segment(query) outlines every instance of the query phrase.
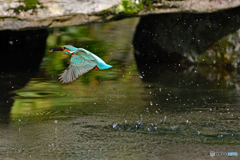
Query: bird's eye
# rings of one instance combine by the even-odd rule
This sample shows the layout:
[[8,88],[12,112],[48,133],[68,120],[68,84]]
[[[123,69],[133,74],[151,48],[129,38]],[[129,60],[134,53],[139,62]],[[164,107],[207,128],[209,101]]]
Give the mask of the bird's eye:
[[63,47],[63,49],[66,49],[66,47]]

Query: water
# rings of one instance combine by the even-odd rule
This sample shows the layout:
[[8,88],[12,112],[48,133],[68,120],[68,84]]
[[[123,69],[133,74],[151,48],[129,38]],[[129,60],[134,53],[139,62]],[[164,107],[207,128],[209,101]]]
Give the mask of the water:
[[[205,74],[204,68],[199,67],[185,68],[178,64],[158,66],[154,65],[149,68],[142,68],[136,64],[133,55],[132,38],[138,19],[126,19],[126,20],[104,24],[94,24],[87,27],[73,27],[51,30],[47,40],[46,53],[41,64],[40,69],[36,74],[29,72],[7,72],[1,73],[1,84],[9,91],[1,90],[1,94],[0,143],[0,159],[210,159],[210,151],[221,152],[239,152],[240,129],[239,124],[240,120],[239,97],[238,77],[232,78],[230,73]],[[61,53],[47,53],[49,48],[59,46],[65,44],[72,44],[76,46],[84,46],[101,57],[114,68],[107,70],[94,70],[86,74],[69,84],[61,84],[58,79],[58,74],[67,66],[68,56]],[[217,157],[225,159],[227,157]]]

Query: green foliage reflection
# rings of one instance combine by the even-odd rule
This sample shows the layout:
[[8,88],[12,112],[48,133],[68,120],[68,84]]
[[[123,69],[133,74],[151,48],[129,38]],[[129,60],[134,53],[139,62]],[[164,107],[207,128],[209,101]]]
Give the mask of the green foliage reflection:
[[[107,51],[106,51],[104,47],[101,47],[104,45],[102,41],[95,39],[91,37],[92,32],[88,26],[82,26],[80,27],[69,27],[53,29],[50,30],[50,34],[47,40],[48,46],[50,48],[57,47],[68,44],[78,47],[84,48],[103,58]],[[53,53],[48,53],[47,56],[47,60],[46,69],[49,74],[56,75],[62,73],[65,68],[69,65],[70,56],[67,55],[62,52],[55,52]],[[83,76],[82,77],[82,78],[85,83],[89,83],[89,79],[86,78],[86,75],[89,75],[89,73]]]
[[45,71],[46,75],[57,77],[69,64],[70,56],[62,52],[56,52],[48,53],[49,48],[59,47],[67,44],[75,46],[80,48],[84,48],[90,51],[98,56],[104,60],[104,61],[113,66],[113,68],[106,70],[94,70],[90,72],[79,77],[76,81],[80,81],[85,84],[89,84],[90,82],[97,81],[110,80],[117,79],[120,75],[117,71],[122,70],[126,63],[133,60],[132,50],[131,43],[134,30],[131,28],[134,28],[138,21],[138,19],[126,19],[126,20],[108,23],[102,24],[92,24],[84,26],[76,26],[59,28],[49,29],[49,35],[47,41],[46,55],[40,68]]

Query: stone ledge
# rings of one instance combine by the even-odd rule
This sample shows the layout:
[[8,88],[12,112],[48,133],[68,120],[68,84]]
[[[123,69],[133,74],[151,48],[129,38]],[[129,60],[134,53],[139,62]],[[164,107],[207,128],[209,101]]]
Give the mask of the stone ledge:
[[74,0],[54,0],[50,1],[44,0],[31,0],[31,4],[28,0],[22,1],[18,0],[12,1],[6,1],[0,0],[0,30],[17,30],[34,29],[69,26],[76,25],[81,25],[93,22],[105,22],[114,19],[119,16],[123,17],[127,17],[142,16],[150,14],[173,13],[179,12],[196,13],[209,13],[228,9],[233,8],[240,6],[240,0],[184,0],[180,1],[162,0],[157,1],[153,0],[125,0],[129,6],[124,5],[121,0]]

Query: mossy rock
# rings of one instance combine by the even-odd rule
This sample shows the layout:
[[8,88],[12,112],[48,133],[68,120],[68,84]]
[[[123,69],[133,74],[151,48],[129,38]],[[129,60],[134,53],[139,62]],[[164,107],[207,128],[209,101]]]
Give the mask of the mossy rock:
[[39,4],[37,0],[26,0],[24,1],[25,5],[25,6],[22,5],[15,9],[15,10],[22,11],[24,10],[25,11],[32,9],[43,8],[42,4],[41,6],[40,3]]
[[134,15],[143,10],[150,10],[154,8],[153,5],[153,1],[151,0],[137,0],[139,1],[131,0],[122,0],[121,4],[117,5],[117,6],[110,9],[111,10],[106,10],[102,11],[102,14],[108,13],[115,14],[121,14]]
[[222,66],[232,66],[230,67],[236,68],[238,65],[238,60],[240,57],[239,52],[239,48],[236,47],[240,38],[237,33],[233,33],[233,34],[228,35],[219,40],[215,43],[207,50],[204,53],[200,54],[197,60],[197,61],[199,64],[210,65],[217,65],[215,64]]

